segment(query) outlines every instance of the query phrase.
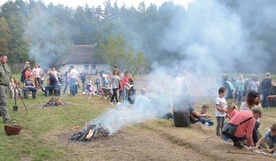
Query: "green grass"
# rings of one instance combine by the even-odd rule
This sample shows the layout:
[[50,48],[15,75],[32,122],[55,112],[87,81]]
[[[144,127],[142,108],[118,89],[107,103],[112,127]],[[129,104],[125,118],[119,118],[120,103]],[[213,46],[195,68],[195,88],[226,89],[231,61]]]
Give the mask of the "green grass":
[[9,99],[9,112],[11,119],[16,119],[23,128],[20,135],[12,136],[7,136],[4,130],[4,125],[1,120],[0,126],[3,126],[0,129],[0,160],[20,160],[20,158],[29,157],[33,160],[70,160],[66,154],[76,151],[58,144],[60,144],[57,139],[49,139],[49,137],[54,137],[60,133],[65,135],[63,139],[68,139],[69,129],[78,126],[84,126],[86,122],[91,120],[99,115],[104,109],[104,108],[91,103],[85,96],[77,95],[76,97],[68,96],[63,99],[68,105],[64,106],[50,107],[43,107],[51,97],[46,97],[42,96],[42,92],[38,92],[37,99],[25,99],[23,100],[27,107],[29,113],[25,114],[25,110],[21,101],[19,99],[17,103],[19,107],[19,111],[16,112],[12,110],[14,104],[13,100]]
[[[38,92],[35,100],[29,98],[28,100],[24,99],[26,105],[28,110],[27,115],[22,103],[21,100],[17,100],[17,104],[19,107],[19,111],[15,112],[12,109],[15,100],[8,99],[9,106],[9,113],[12,119],[16,119],[23,128],[20,135],[12,136],[7,136],[4,130],[4,124],[0,120],[0,160],[10,161],[21,160],[28,160],[43,161],[47,160],[51,161],[70,160],[81,160],[84,158],[90,157],[94,153],[85,153],[80,150],[79,145],[73,146],[69,144],[67,140],[72,132],[69,129],[79,126],[82,128],[86,122],[90,121],[97,117],[109,107],[109,102],[102,100],[98,97],[93,97],[92,99],[88,99],[84,96],[80,94],[74,97],[69,95],[64,97],[63,99],[67,104],[66,106],[48,107],[43,107],[50,99],[52,97],[44,97],[42,92]],[[264,113],[259,130],[262,134],[274,123],[276,123],[275,119],[276,113],[276,108],[271,108],[267,109],[264,109]],[[214,104],[213,99],[199,98],[199,101],[195,108],[199,109],[203,103]],[[157,125],[167,124],[161,120],[156,122]],[[149,127],[141,125],[137,125],[148,130]],[[210,108],[210,114],[214,115],[213,108]],[[107,158],[109,157],[108,154],[105,154]]]

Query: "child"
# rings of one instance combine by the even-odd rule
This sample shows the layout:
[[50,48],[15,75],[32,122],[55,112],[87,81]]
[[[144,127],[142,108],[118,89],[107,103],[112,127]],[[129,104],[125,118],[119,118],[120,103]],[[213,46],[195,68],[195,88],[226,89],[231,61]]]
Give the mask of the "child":
[[224,87],[220,87],[218,91],[219,97],[217,97],[216,101],[216,105],[215,114],[217,119],[216,136],[220,136],[221,135],[221,131],[224,124],[225,119],[225,115],[227,104],[227,103],[224,97],[225,97],[226,93],[226,88]]
[[268,130],[260,140],[256,143],[256,147],[254,148],[258,149],[258,148],[262,142],[265,142],[269,147],[268,146],[267,151],[270,153],[274,153],[272,152],[276,153],[276,145],[275,147],[276,143],[276,124],[273,124],[270,129],[271,130]]
[[85,90],[87,94],[88,98],[91,98],[91,94],[95,95],[94,90],[92,85],[92,81],[90,76],[88,76],[85,82],[86,87]]
[[208,126],[212,126],[214,123],[211,119],[210,120],[211,116],[207,114],[208,110],[209,110],[209,106],[205,104],[203,106],[202,104],[202,109],[200,113],[201,114],[206,114],[206,117],[199,117],[199,121]]

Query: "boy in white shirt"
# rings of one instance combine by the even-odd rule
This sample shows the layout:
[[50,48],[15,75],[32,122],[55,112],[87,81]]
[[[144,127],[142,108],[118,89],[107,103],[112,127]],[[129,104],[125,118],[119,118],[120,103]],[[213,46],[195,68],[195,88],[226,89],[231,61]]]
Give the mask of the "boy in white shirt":
[[227,103],[225,99],[226,92],[226,88],[224,87],[220,87],[218,91],[219,97],[217,97],[216,102],[216,104],[215,115],[217,119],[216,136],[217,136],[221,135],[221,131],[225,121],[225,112],[227,111],[226,106],[227,108]]

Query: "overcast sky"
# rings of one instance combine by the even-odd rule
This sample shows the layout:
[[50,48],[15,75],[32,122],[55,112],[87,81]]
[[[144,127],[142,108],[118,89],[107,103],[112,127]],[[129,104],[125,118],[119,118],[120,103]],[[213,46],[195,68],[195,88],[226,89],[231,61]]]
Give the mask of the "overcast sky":
[[[104,0],[42,0],[44,3],[48,5],[51,2],[56,5],[57,4],[62,4],[66,6],[72,7],[74,8],[78,6],[83,6],[87,3],[90,7],[93,6],[104,5],[102,4],[106,1]],[[164,2],[168,1],[172,1],[177,4],[181,4],[184,5],[193,0],[144,0],[147,6],[149,6],[150,3],[153,3],[159,6]],[[120,6],[124,3],[128,7],[132,6],[137,7],[140,1],[141,3],[143,0],[117,0],[118,5]],[[1,5],[8,1],[9,0],[0,0],[0,5]],[[115,0],[111,0],[112,4]]]

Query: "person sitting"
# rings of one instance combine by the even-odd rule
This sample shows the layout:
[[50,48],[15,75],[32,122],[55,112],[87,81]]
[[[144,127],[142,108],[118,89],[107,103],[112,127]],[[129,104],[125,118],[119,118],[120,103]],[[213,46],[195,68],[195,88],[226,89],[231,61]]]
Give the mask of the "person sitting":
[[139,111],[143,112],[144,111],[151,111],[150,108],[150,104],[151,100],[145,95],[147,95],[147,91],[146,88],[141,88],[141,90],[140,94],[137,98],[137,99],[134,104],[134,108]]
[[273,124],[270,129],[271,130],[266,131],[266,132],[262,138],[258,140],[258,142],[256,144],[255,148],[258,149],[261,143],[265,142],[268,145],[267,152],[272,153],[274,152],[275,154],[276,150],[276,145],[275,147],[276,143],[276,124]]
[[193,123],[200,122],[205,125],[210,126],[211,126],[215,123],[210,119],[212,117],[208,114],[207,113],[209,109],[209,106],[207,104],[203,104],[205,105],[202,105],[202,109],[199,113],[195,110],[192,112],[190,118],[191,116],[191,122]]
[[47,96],[48,91],[50,96],[52,94],[52,90],[59,90],[60,92],[59,85],[57,78],[50,72],[49,73],[49,77],[47,81],[47,84],[49,85],[45,86],[44,96],[48,97]]
[[23,84],[23,88],[24,98],[28,99],[28,92],[31,91],[32,93],[32,98],[35,99],[36,99],[36,96],[37,88],[36,88],[34,83],[32,79],[31,81],[31,77],[30,74],[26,80],[25,80]]
[[197,98],[192,96],[186,96],[181,99],[182,100],[177,100],[173,101],[173,109],[174,119],[174,123],[176,127],[187,127],[191,124],[193,124],[197,123],[197,119],[196,121],[191,118],[191,116],[196,118],[203,117],[207,117],[209,116],[205,113],[206,114],[202,114],[196,110],[195,110],[194,106],[197,102]]

